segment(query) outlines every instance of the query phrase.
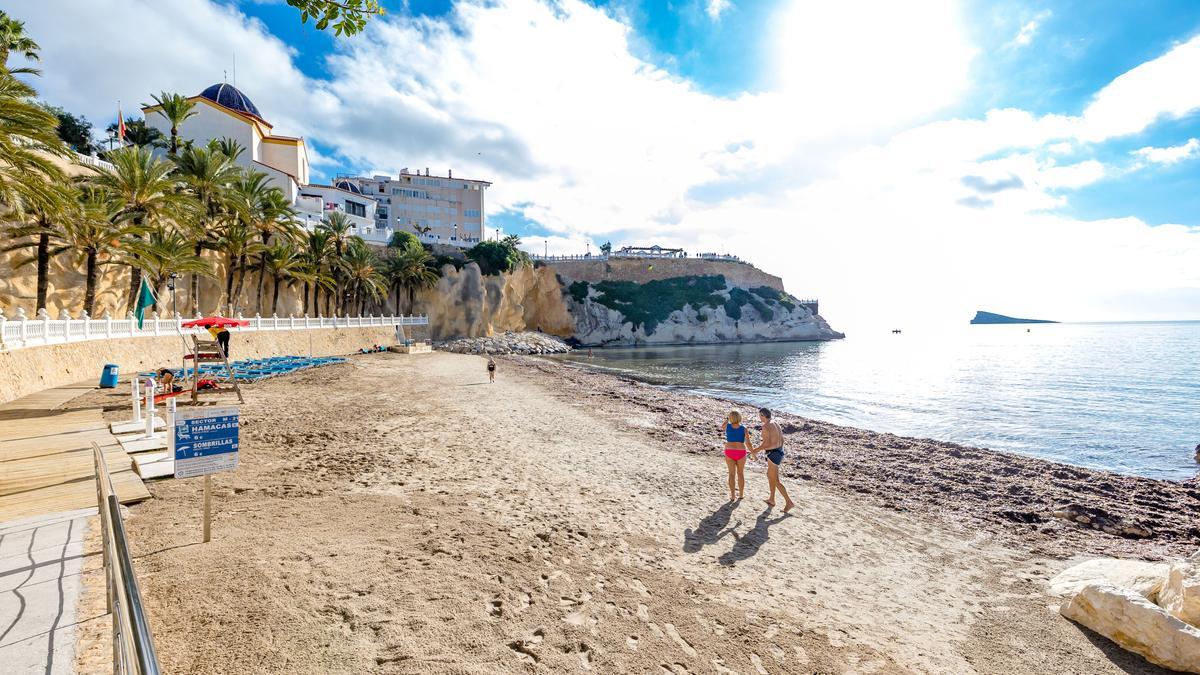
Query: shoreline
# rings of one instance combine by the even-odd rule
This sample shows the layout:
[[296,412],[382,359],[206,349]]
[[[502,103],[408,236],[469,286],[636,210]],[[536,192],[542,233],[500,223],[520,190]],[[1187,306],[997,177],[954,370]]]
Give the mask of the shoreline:
[[[773,408],[775,412],[785,414],[812,422],[853,430],[935,443],[949,443],[976,450],[1044,461],[1057,466],[1109,475],[1131,477],[1200,487],[1200,446],[1198,446],[1197,462],[1194,475],[1183,478],[1159,478],[1069,463],[999,448],[980,447],[964,442],[911,435],[900,432],[891,432],[807,417],[803,413]],[[760,405],[750,401],[710,395],[689,390],[686,386],[663,382],[659,382],[632,374],[628,370],[580,360],[561,358],[567,354],[547,354],[540,356],[552,357],[555,362],[577,368],[660,389],[664,391],[727,401],[735,404],[756,408]],[[723,343],[686,343],[655,345],[617,345],[608,348],[617,349],[641,349],[658,346],[702,346],[788,342],[821,342],[829,340],[789,340],[785,341],[770,341]],[[582,351],[577,347],[573,352]],[[602,350],[607,347],[595,347]]]
[[[950,522],[973,522],[1042,554],[1061,559],[1081,554],[1139,557],[1154,560],[1189,555],[1200,548],[1200,483],[1194,479],[1178,481],[1120,474],[953,442],[903,436],[825,422],[778,410],[775,419],[783,429],[787,458],[782,470],[786,479],[803,484],[816,483],[900,512],[921,511]],[[730,407],[750,408],[752,404],[665,387],[560,359],[508,356],[504,359],[594,392],[589,395],[646,408],[662,431],[687,441],[688,453],[716,453],[717,437],[709,431]],[[1105,527],[1128,530],[1126,537],[1103,532]],[[757,422],[747,425],[757,433]]]

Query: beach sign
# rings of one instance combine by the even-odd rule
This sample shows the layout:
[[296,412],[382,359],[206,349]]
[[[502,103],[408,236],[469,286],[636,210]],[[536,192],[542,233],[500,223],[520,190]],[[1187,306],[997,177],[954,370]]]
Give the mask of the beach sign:
[[172,451],[175,463],[174,474],[176,478],[188,478],[235,470],[237,466],[239,443],[239,409],[234,406],[224,407],[207,407],[180,409],[174,414],[174,425],[171,437]]

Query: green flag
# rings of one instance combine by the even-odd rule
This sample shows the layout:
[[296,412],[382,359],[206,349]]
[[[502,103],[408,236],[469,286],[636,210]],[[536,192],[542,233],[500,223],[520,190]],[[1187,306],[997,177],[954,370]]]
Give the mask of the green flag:
[[146,309],[155,303],[155,297],[147,280],[143,277],[134,313],[137,320],[138,328],[142,328]]

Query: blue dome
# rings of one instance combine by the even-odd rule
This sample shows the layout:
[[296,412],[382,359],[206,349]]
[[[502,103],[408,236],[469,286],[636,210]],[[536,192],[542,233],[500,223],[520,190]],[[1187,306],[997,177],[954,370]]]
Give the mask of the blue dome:
[[201,92],[200,96],[215,102],[225,107],[257,117],[261,119],[261,115],[255,105],[237,88],[227,83],[220,83],[212,85]]
[[342,189],[357,194],[362,194],[360,188],[355,184],[348,181],[343,180],[335,183],[334,187]]

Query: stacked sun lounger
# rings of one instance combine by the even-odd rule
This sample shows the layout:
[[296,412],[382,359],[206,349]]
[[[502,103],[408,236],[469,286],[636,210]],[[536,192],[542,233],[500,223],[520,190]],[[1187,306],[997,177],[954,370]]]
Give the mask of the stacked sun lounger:
[[[302,370],[327,365],[346,362],[346,357],[323,357],[279,356],[260,359],[248,359],[231,362],[235,378],[240,382],[252,382]],[[202,365],[197,369],[202,377],[209,376],[213,379],[223,379],[227,376],[223,366],[209,365]],[[193,369],[188,367],[175,375],[180,378],[191,377]],[[140,374],[145,377],[154,377],[154,372]]]

